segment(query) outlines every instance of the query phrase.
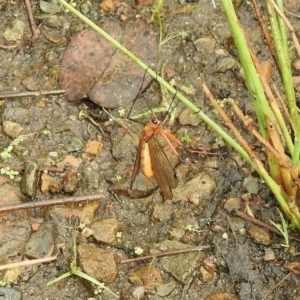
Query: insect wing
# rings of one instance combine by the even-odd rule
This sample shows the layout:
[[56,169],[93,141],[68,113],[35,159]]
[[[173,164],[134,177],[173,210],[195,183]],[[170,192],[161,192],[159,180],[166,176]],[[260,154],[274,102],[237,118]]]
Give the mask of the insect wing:
[[139,142],[138,148],[137,151],[136,159],[135,161],[134,168],[131,179],[130,189],[132,189],[134,182],[138,173],[139,173],[141,165],[141,153],[145,142],[144,141],[142,137]]
[[151,164],[154,172],[154,176],[157,183],[164,197],[171,200],[173,197],[171,189],[177,187],[178,183],[174,170],[162,147],[159,142],[154,135],[148,142],[149,146],[149,150],[151,159]]

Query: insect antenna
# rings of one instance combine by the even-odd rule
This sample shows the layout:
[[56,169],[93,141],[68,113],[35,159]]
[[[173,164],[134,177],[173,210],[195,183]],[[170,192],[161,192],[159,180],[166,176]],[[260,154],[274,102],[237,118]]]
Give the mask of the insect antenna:
[[[174,101],[176,98],[177,92],[177,88],[173,96],[168,109],[167,114],[165,118],[161,123],[162,127],[168,120],[171,116],[173,112],[176,108],[178,103],[179,103],[179,100],[177,98],[177,104],[175,105],[173,105]],[[181,147],[186,151],[190,153],[191,153],[191,150],[181,143],[180,146]],[[176,155],[180,162],[183,163],[184,163],[184,160],[178,155]]]
[[[127,115],[127,119],[137,123],[139,123],[143,125],[147,125],[146,124],[133,118],[130,116],[138,98],[143,88],[144,83],[147,72],[147,70],[151,67],[149,66],[148,66],[143,76],[142,83],[134,99],[130,109]],[[152,112],[152,110],[148,102],[144,96],[144,98],[146,103],[150,111]]]
[[[164,125],[168,119],[171,119],[172,114],[175,109],[178,106],[176,105],[173,106],[173,103],[176,98],[177,93],[177,89],[175,93],[173,96],[168,109],[167,112],[166,116],[163,122],[162,121],[162,125]],[[177,101],[178,103],[180,102],[178,101]]]

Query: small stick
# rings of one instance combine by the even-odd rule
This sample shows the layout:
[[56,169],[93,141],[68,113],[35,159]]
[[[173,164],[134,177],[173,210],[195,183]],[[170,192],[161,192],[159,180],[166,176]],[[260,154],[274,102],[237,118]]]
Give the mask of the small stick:
[[104,135],[104,130],[103,132],[102,128],[92,117],[85,113],[83,113],[82,118],[86,119],[87,120],[92,124],[98,128],[102,135]]
[[64,94],[65,92],[65,90],[63,89],[59,90],[55,90],[35,91],[21,92],[2,94],[0,94],[0,99],[9,98],[16,98],[34,96],[47,95]]
[[75,202],[81,202],[97,200],[102,200],[107,195],[104,193],[100,193],[102,194],[89,195],[72,197],[51,199],[44,201],[36,201],[17,204],[0,206],[0,212],[5,212],[18,210],[25,209],[30,209],[34,208],[50,206],[57,205],[62,205]]
[[132,133],[124,123],[120,120],[116,118],[112,115],[104,108],[102,108],[105,113],[116,122],[124,129],[124,131],[132,137],[136,144],[138,144],[138,140],[139,140],[136,135]]
[[278,62],[274,45],[272,41],[272,39],[266,24],[263,19],[262,13],[260,8],[257,2],[257,0],[252,0],[252,3],[257,17],[259,22],[265,39],[271,54],[273,59],[275,62],[278,70],[280,70],[278,63]]
[[265,171],[264,166],[260,159],[257,156],[252,150],[250,146],[247,142],[243,137],[240,132],[235,126],[231,119],[227,116],[225,112],[218,103],[208,88],[204,81],[203,77],[200,77],[196,79],[198,79],[199,83],[202,88],[203,91],[216,109],[217,109],[219,114],[225,122],[226,124],[230,129],[232,133],[236,138],[240,144],[242,149],[244,149],[247,153],[251,160],[250,164],[258,169],[262,171]]
[[31,26],[32,34],[31,40],[31,44],[33,44],[37,38],[38,38],[40,34],[40,30],[36,24],[34,19],[32,10],[30,0],[25,0],[25,3],[28,15],[29,21]]
[[[58,167],[54,166],[50,166],[48,167],[40,167],[39,170],[41,172],[54,172],[61,173],[65,171],[65,169],[63,168]],[[9,169],[22,172],[25,168],[24,166],[16,166],[14,165],[9,167],[11,168]]]
[[271,287],[270,288],[266,294],[262,299],[263,300],[264,300],[276,289],[281,285],[279,284],[281,284],[290,277],[292,273],[288,273],[287,275],[276,284],[275,284]]
[[[235,112],[239,118],[243,123],[243,124],[248,131],[261,143],[271,152],[276,156],[279,162],[280,166],[284,167],[292,172],[290,164],[287,159],[285,155],[276,149],[268,140],[264,139],[258,131],[251,126],[251,122],[250,124],[246,123],[250,120],[247,120],[240,109],[237,105],[234,100],[230,99],[229,101]],[[293,174],[293,179],[294,177],[296,181],[297,179],[297,174]]]
[[27,266],[31,265],[36,264],[47,262],[49,262],[57,259],[56,255],[51,257],[48,257],[37,259],[30,260],[13,263],[2,265],[0,265],[0,270],[10,269],[20,267]]
[[201,250],[210,248],[212,246],[195,246],[197,247],[186,248],[184,249],[167,251],[160,253],[135,258],[131,259],[123,260],[119,263],[121,264],[125,264],[129,263],[142,261],[151,260],[155,258],[159,258],[164,257],[176,255],[189,253],[192,252],[196,252]]
[[16,45],[12,45],[8,46],[0,44],[0,49],[4,50],[8,50],[20,47],[20,43],[17,42]]
[[278,230],[262,221],[259,220],[244,213],[240,211],[236,211],[236,215],[241,218],[247,221],[249,221],[259,226],[267,229],[272,232],[276,234],[276,235],[283,236]]
[[[273,227],[263,222],[240,211],[236,211],[236,215],[243,219],[247,221],[249,221],[259,226],[263,227],[276,234],[282,237],[283,237],[283,234],[279,231]],[[293,237],[289,237],[289,239],[297,241],[300,241],[298,238]]]

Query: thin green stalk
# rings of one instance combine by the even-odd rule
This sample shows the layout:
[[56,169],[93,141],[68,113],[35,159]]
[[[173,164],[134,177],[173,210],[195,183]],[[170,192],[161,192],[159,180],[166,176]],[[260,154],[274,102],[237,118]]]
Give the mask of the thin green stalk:
[[[273,37],[274,44],[282,78],[282,81],[285,88],[285,94],[287,98],[287,103],[290,116],[294,124],[296,124],[298,116],[295,95],[292,78],[290,57],[289,53],[288,44],[287,38],[286,27],[284,23],[281,18],[277,14],[273,6],[269,0],[265,0],[266,6],[269,17],[269,21]],[[280,0],[276,2],[279,3],[279,7],[283,10],[283,4]]]
[[264,90],[252,60],[251,55],[248,49],[247,43],[244,37],[243,31],[235,12],[232,2],[227,0],[221,0],[226,13],[227,18],[230,22],[231,29],[233,34],[236,46],[240,55],[240,59],[244,72],[246,82],[248,89],[252,96],[254,101],[253,102],[258,121],[261,134],[265,139],[267,134],[265,120],[265,115],[267,115],[270,119],[272,114],[267,100],[265,96]]
[[[299,115],[297,111],[296,99],[295,92],[293,84],[291,67],[290,54],[289,48],[288,41],[286,26],[283,21],[279,15],[277,15],[278,22],[283,44],[284,54],[285,60],[283,63],[283,83],[285,88],[285,92],[287,99],[288,103],[291,103],[291,108],[290,113],[292,120],[296,121],[299,117]],[[277,4],[281,10],[282,11],[284,11],[284,4],[281,0],[277,0]]]
[[[247,48],[247,43],[245,40],[243,32],[235,14],[235,12],[232,5],[228,5],[230,1],[225,0],[226,4],[226,9],[225,9],[233,31],[233,34],[237,41],[236,45],[238,50],[242,65],[245,73],[246,81],[249,80],[251,84],[250,85],[250,91],[255,98],[254,105],[255,110],[257,115],[259,124],[263,123],[265,125],[265,117],[268,116],[272,121],[273,119],[271,108],[275,117],[288,148],[291,154],[293,151],[293,143],[290,135],[286,125],[282,117],[281,112],[276,108],[278,107],[271,102],[272,93],[267,83],[265,87],[270,99],[270,105],[267,100],[263,89],[264,87],[259,78],[250,54]],[[266,128],[260,126],[260,131],[263,137],[266,137],[262,129]],[[254,81],[254,79],[258,79],[258,82]],[[263,121],[260,121],[262,117]]]
[[281,224],[278,224],[270,220],[270,222],[273,226],[277,228],[277,230],[281,233],[285,240],[285,244],[280,244],[284,247],[290,248],[288,230],[288,225],[283,216],[281,212],[278,209],[278,212],[280,216],[281,220]]
[[286,145],[288,149],[289,153],[293,153],[294,149],[294,145],[292,139],[290,135],[290,132],[285,121],[281,112],[277,104],[275,105],[270,101],[271,108],[272,110],[278,125],[284,138]]
[[[257,73],[249,51],[247,47],[247,42],[244,37],[242,29],[236,15],[231,1],[227,0],[221,0],[231,27],[231,28],[239,54],[242,66],[244,70],[247,86],[254,99],[254,107],[257,115],[261,133],[266,138],[267,131],[265,127],[265,120],[273,120],[274,116],[272,111],[266,98],[262,84]],[[253,159],[254,164],[256,164],[256,169],[272,191],[284,213],[288,216],[296,227],[300,230],[300,215],[299,211],[294,205],[293,200],[289,198],[283,190],[274,180],[265,169],[261,163]],[[295,150],[292,146],[290,149]]]
[[299,162],[300,152],[300,118],[297,119],[296,128],[296,133],[294,146],[294,150],[292,154],[292,163],[295,167],[296,164],[297,166]]
[[276,198],[278,202],[279,205],[286,216],[290,219],[294,226],[298,229],[300,229],[300,216],[299,211],[294,210],[290,208],[288,204],[290,201],[289,197],[288,197],[282,189],[271,177],[265,169],[262,169],[260,173],[261,177],[263,178],[270,189]]
[[70,276],[72,276],[72,274],[69,270],[69,272],[67,272],[57,278],[55,278],[55,279],[48,282],[47,285],[48,286],[52,285]]
[[[282,46],[284,50],[284,54],[287,59],[288,59],[286,62],[289,62],[285,67],[287,67],[289,70],[290,72],[291,68],[290,67],[291,65],[289,59],[289,49],[288,42],[286,26],[280,16],[276,14],[276,16],[280,32],[282,39]],[[278,0],[276,1],[279,8],[283,13],[284,10],[284,3],[280,0]]]

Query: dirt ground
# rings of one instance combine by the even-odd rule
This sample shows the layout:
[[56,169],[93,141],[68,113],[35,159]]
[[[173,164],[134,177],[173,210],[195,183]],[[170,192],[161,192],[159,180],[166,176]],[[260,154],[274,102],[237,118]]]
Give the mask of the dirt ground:
[[[131,192],[129,188],[139,139],[145,122],[152,118],[149,114],[135,122],[125,118],[142,83],[145,90],[138,95],[131,116],[164,108],[158,116],[164,119],[166,108],[173,99],[156,81],[152,81],[140,70],[92,34],[85,40],[74,40],[74,37],[84,37],[83,30],[87,28],[78,18],[62,10],[52,14],[38,2],[32,2],[33,15],[39,30],[38,38],[33,41],[25,3],[21,1],[0,0],[1,21],[0,26],[0,94],[34,91],[49,91],[67,88],[67,93],[24,96],[2,97],[0,104],[0,127],[1,174],[0,205],[35,203],[38,207],[1,212],[0,235],[0,253],[1,265],[46,257],[57,256],[54,261],[0,271],[1,299],[188,299],[269,299],[300,299],[299,278],[284,267],[287,263],[297,262],[298,249],[297,233],[291,233],[290,247],[281,246],[285,243],[283,238],[238,216],[235,211],[243,212],[247,202],[255,217],[269,225],[269,220],[281,223],[276,201],[264,183],[218,136],[213,130],[182,104],[174,100],[173,120],[165,126],[189,149],[202,150],[193,153],[178,147],[181,163],[167,146],[165,150],[172,164],[176,165],[177,187],[172,189],[173,199],[164,199],[156,183],[138,174]],[[206,0],[195,3],[167,0],[162,11],[163,36],[160,42],[158,20],[150,22],[154,4],[127,0],[123,2],[104,1],[101,6],[95,1],[71,1],[90,19],[117,38],[189,99],[206,114],[228,131],[199,86],[198,77],[203,76],[212,93],[221,101],[230,117],[235,121],[235,117],[226,101],[228,97],[235,99],[246,115],[254,117],[251,99],[244,84],[234,46],[230,42],[230,30],[221,4]],[[270,60],[250,1],[240,4],[237,13],[261,61]],[[117,297],[105,290],[98,291],[89,281],[73,275],[49,286],[46,284],[69,271],[74,255],[74,232],[77,232],[75,245],[78,269],[105,284]],[[236,120],[237,125],[248,142],[264,161],[264,151]],[[300,29],[298,19],[300,4],[289,3],[290,17],[297,33]],[[52,198],[60,203],[48,206],[41,205]],[[127,260],[152,254],[148,260]],[[280,82],[275,71],[271,80]],[[79,48],[79,58],[71,55]],[[158,253],[165,253],[165,257],[154,257]],[[65,205],[61,205],[61,199],[70,201]],[[184,251],[172,255],[173,250]]]

